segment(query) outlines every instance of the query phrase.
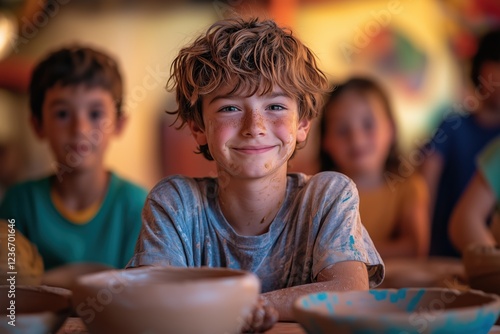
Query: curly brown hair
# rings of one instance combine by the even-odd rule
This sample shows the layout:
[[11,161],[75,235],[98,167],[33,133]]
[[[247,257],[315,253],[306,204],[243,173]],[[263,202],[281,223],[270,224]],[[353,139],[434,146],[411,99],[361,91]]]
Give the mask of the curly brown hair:
[[[178,109],[172,112],[181,123],[179,127],[183,127],[188,121],[194,121],[200,128],[204,129],[201,106],[202,97],[227,84],[234,84],[234,89],[228,94],[239,93],[251,95],[258,94],[262,95],[272,92],[274,86],[278,86],[288,95],[298,100],[300,119],[312,119],[317,116],[322,104],[322,97],[328,88],[328,82],[323,72],[318,68],[314,54],[297,38],[287,29],[278,27],[274,21],[253,19],[246,21],[239,18],[218,21],[192,43],[181,49],[171,66],[171,74],[166,88],[175,92]],[[202,145],[197,149],[209,160],[213,160],[208,149],[208,145]]]

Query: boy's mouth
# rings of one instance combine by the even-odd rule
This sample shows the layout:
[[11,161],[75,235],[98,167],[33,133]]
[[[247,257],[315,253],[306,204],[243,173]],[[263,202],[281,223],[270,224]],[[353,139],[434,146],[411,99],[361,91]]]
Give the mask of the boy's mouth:
[[92,149],[91,145],[87,143],[82,143],[76,144],[72,143],[72,144],[67,145],[67,149],[71,152],[73,153],[80,154],[84,155],[90,153],[90,152]]
[[234,147],[233,149],[238,152],[246,154],[258,154],[267,152],[273,149],[276,146],[272,145],[274,146],[250,146]]

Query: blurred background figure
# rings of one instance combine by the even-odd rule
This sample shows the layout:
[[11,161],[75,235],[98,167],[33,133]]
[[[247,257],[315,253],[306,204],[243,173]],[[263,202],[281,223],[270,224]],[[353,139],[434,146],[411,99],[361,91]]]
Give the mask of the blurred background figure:
[[376,82],[362,78],[354,78],[334,88],[326,103],[321,122],[321,147],[320,154],[322,171],[336,171],[346,174],[356,183],[359,192],[361,220],[368,231],[377,249],[383,258],[426,256],[428,251],[429,229],[427,216],[428,204],[428,195],[425,183],[421,176],[416,173],[406,178],[397,175],[398,159],[399,153],[397,144],[396,127],[388,96]]
[[[451,239],[458,250],[463,253],[468,246],[475,245],[494,246],[500,244],[500,136],[485,148],[481,153],[477,161],[477,171],[466,188],[452,214],[449,229]],[[488,228],[488,221],[492,214],[494,218],[493,224],[491,229]]]
[[141,225],[141,213],[147,194],[146,190],[121,177],[104,165],[104,157],[111,140],[120,134],[125,126],[127,118],[122,109],[123,84],[119,66],[111,56],[96,49],[84,46],[75,45],[52,52],[41,60],[34,69],[29,87],[31,116],[30,123],[39,140],[48,142],[55,171],[43,177],[21,182],[9,188],[0,204],[0,218],[16,220],[15,228],[36,245],[43,258],[46,270],[73,262],[96,262],[123,269],[132,256]]
[[445,118],[436,131],[434,136],[424,148],[427,157],[421,169],[430,189],[432,201],[432,233],[430,254],[442,256],[459,256],[448,237],[448,224],[452,211],[476,169],[475,163],[477,155],[494,137],[500,134],[500,30],[495,30],[488,33],[481,39],[477,52],[472,60],[471,79],[474,85],[473,93],[464,99],[464,105]]

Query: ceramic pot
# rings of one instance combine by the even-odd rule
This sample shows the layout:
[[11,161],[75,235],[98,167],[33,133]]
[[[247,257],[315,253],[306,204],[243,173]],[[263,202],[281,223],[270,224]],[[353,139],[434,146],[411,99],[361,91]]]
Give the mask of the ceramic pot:
[[337,334],[358,333],[399,333],[482,334],[486,334],[494,324],[500,312],[500,297],[475,290],[463,292],[441,288],[410,288],[395,290],[396,289],[344,292],[324,292],[303,296],[294,303],[294,313],[297,319],[309,334],[322,334],[333,333]]
[[149,333],[204,334],[239,333],[257,300],[260,290],[260,282],[255,275],[242,271],[219,268],[142,267],[133,269],[107,271],[78,278],[74,287],[73,307],[92,333]]
[[[11,334],[37,334],[56,333],[63,323],[71,311],[71,291],[60,288],[41,286],[25,286],[17,285],[14,290],[10,285],[0,285],[0,315],[3,319],[0,322],[0,333]],[[11,302],[14,301],[14,309]],[[15,320],[12,324],[11,320]]]
[[74,263],[65,265],[46,271],[43,275],[41,281],[43,285],[51,286],[60,287],[72,290],[77,278],[84,275],[113,269],[115,269],[107,265],[96,263]]
[[467,248],[463,255],[463,261],[469,281],[469,283],[472,288],[482,290],[486,292],[500,294],[500,249],[492,246],[475,245]]

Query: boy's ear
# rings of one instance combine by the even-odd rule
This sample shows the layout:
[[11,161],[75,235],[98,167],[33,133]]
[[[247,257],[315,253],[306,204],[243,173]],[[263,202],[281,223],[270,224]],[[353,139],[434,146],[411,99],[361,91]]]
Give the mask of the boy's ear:
[[196,141],[199,146],[208,144],[205,132],[195,121],[192,120],[187,122],[192,134]]
[[311,126],[311,122],[309,119],[303,118],[305,119],[299,120],[299,121],[296,140],[299,143],[304,142],[307,138],[307,136]]
[[124,114],[121,114],[121,115],[117,117],[115,129],[115,135],[119,135],[123,132],[125,127],[128,122],[128,115]]
[[35,117],[36,116],[31,115],[30,119],[30,123],[36,135],[39,139],[43,139],[45,135],[43,131],[43,128],[40,120]]

